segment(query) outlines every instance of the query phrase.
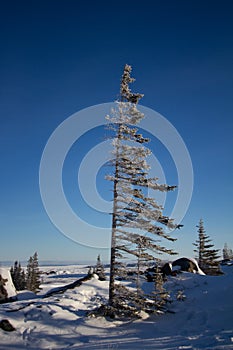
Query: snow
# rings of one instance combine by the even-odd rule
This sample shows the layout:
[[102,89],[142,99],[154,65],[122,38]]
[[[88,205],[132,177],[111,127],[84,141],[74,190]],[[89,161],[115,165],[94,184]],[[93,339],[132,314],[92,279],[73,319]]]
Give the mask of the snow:
[[[65,272],[61,266],[52,266],[42,270],[49,272],[53,269],[57,274],[49,275],[43,275],[43,288],[38,295],[24,291],[20,293],[21,297],[19,301],[0,305],[0,320],[6,318],[13,324],[17,331],[9,333],[0,329],[0,350],[25,349],[89,349],[115,349],[119,350],[130,349],[214,349],[233,349],[233,266],[223,266],[224,275],[218,276],[211,276],[195,274],[185,272],[168,278],[166,285],[174,301],[169,306],[169,313],[150,316],[143,312],[141,320],[112,320],[99,317],[87,317],[85,313],[107,301],[108,295],[108,281],[99,281],[96,277],[83,283],[81,286],[68,290],[62,294],[56,294],[46,298],[42,298],[49,290],[73,282],[78,278],[84,277],[88,270],[86,266],[72,266],[66,267]],[[184,301],[177,301],[176,296],[182,293]],[[153,284],[149,283],[147,288],[151,288]]]
[[4,287],[7,291],[8,295],[8,298],[15,297],[17,293],[13,283],[12,280],[11,276],[10,271],[8,268],[4,267],[0,267],[0,275],[1,275],[3,279],[7,279],[6,283]]

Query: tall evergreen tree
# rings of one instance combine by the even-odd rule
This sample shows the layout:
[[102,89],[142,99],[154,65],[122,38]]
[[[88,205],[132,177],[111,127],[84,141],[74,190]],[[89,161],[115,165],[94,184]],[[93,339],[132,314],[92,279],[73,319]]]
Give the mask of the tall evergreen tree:
[[[129,256],[134,257],[137,265],[139,274],[142,258],[147,260],[154,260],[154,254],[164,253],[175,254],[173,250],[167,248],[161,245],[160,240],[162,238],[171,241],[176,241],[168,234],[168,229],[176,229],[182,225],[177,225],[169,217],[162,215],[163,207],[156,202],[155,199],[147,195],[147,189],[165,192],[172,191],[177,187],[158,183],[158,179],[149,177],[148,172],[150,168],[146,159],[152,152],[142,144],[147,144],[150,140],[144,137],[140,134],[135,126],[144,118],[144,114],[139,111],[137,107],[137,102],[144,96],[139,93],[132,93],[129,86],[134,80],[131,76],[131,66],[125,65],[120,87],[120,98],[115,109],[110,116],[105,117],[109,120],[110,126],[114,133],[113,146],[113,158],[110,163],[113,168],[113,173],[106,178],[113,182],[112,236],[111,247],[110,277],[109,292],[109,306],[116,306],[120,300],[124,300],[124,304],[132,305],[134,297],[132,292],[126,287],[115,281],[128,274],[124,266],[124,260]],[[139,275],[137,281],[137,297],[139,293]]]
[[26,279],[26,283],[27,289],[32,291],[36,293],[37,292],[38,292],[40,284],[40,273],[39,269],[38,256],[36,251],[33,256],[29,258],[27,266]]
[[193,251],[198,254],[198,262],[201,269],[207,274],[214,274],[218,272],[219,272],[220,268],[219,267],[219,250],[215,249],[211,239],[210,238],[206,233],[205,229],[204,228],[204,224],[202,219],[200,219],[199,224],[197,227],[198,229],[198,238],[195,243],[192,244],[196,247]]

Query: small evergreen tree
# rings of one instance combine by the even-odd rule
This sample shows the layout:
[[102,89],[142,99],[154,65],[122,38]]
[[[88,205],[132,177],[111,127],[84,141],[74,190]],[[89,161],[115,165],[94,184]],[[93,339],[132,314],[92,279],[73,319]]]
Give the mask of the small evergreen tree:
[[219,261],[220,256],[217,254],[219,254],[219,250],[215,249],[211,239],[210,238],[205,232],[203,221],[201,218],[197,227],[198,229],[198,238],[195,243],[192,244],[196,247],[193,251],[198,254],[198,263],[201,269],[207,274],[215,274],[220,272]]
[[233,259],[233,252],[231,248],[228,248],[228,247],[227,243],[224,244],[223,253],[223,259],[225,260],[229,260]]
[[87,274],[90,278],[93,277],[94,271],[94,269],[91,265],[88,270],[88,273]]
[[38,256],[36,251],[33,256],[29,258],[27,266],[26,279],[26,283],[27,289],[32,291],[36,293],[37,292],[39,291],[40,281],[40,273],[39,269]]
[[20,262],[16,261],[15,260],[14,267],[11,267],[10,272],[11,272],[12,280],[17,291],[24,290],[26,287],[26,278],[25,273],[21,266]]
[[98,255],[97,260],[97,262],[93,272],[94,273],[97,275],[98,275],[100,281],[105,281],[106,279],[105,270],[104,272],[104,267],[101,261],[100,255]]
[[163,276],[160,269],[158,264],[157,263],[155,270],[155,291],[154,295],[156,308],[159,310],[163,310],[164,306],[169,298],[169,294],[167,290],[164,287],[164,281]]

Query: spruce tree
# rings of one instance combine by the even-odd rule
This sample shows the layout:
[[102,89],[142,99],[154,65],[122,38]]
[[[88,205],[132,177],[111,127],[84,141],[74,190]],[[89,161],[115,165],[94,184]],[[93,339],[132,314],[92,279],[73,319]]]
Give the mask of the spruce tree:
[[12,280],[17,291],[24,290],[26,287],[26,280],[25,273],[21,266],[20,262],[16,261],[15,260],[14,267],[11,267],[10,272],[11,272]]
[[206,233],[205,229],[204,228],[204,224],[202,219],[200,219],[199,224],[197,227],[198,229],[198,238],[195,243],[192,244],[196,247],[193,251],[198,254],[198,263],[201,269],[207,274],[214,274],[219,273],[220,270],[219,265],[219,250],[215,249],[211,239],[210,238]]
[[26,283],[27,289],[32,291],[35,293],[39,291],[40,281],[40,273],[39,269],[38,256],[36,251],[33,256],[29,258],[27,266],[26,279]]
[[228,247],[227,243],[224,244],[223,253],[223,259],[225,260],[229,260],[233,259],[233,252],[231,248],[228,248]]
[[163,276],[160,269],[158,264],[157,263],[155,270],[155,276],[154,280],[155,286],[154,299],[155,297],[155,303],[158,310],[163,310],[165,304],[169,298],[169,293],[165,290],[164,285],[164,281]]
[[[128,305],[141,309],[141,302],[137,304],[135,301],[139,296],[139,279],[140,267],[142,260],[150,261],[154,259],[154,255],[162,253],[175,254],[174,251],[165,247],[160,243],[160,239],[174,241],[176,240],[169,235],[168,230],[174,230],[182,225],[176,225],[171,218],[163,215],[163,207],[157,203],[153,197],[147,195],[148,189],[165,192],[172,191],[177,187],[164,184],[159,184],[157,178],[150,178],[148,174],[150,167],[145,159],[152,153],[149,149],[143,146],[151,141],[140,134],[135,126],[144,118],[144,114],[139,111],[137,107],[137,102],[144,96],[139,93],[132,93],[129,86],[134,80],[131,76],[131,66],[125,65],[120,87],[120,98],[115,109],[112,112],[111,116],[106,117],[109,121],[109,128],[114,131],[113,146],[113,158],[110,163],[114,172],[105,178],[113,182],[112,238],[111,243],[110,277],[109,290],[109,305],[113,307],[118,307],[119,302],[123,301],[124,306]],[[124,262],[130,255],[132,260],[134,258],[138,273],[137,280],[136,295],[128,288],[117,281],[127,276],[127,271]],[[144,296],[140,296],[141,301]]]
[[104,272],[104,267],[101,261],[100,255],[98,255],[97,260],[96,267],[95,265],[94,272],[97,276],[98,275],[100,281],[105,281],[106,279],[105,270]]

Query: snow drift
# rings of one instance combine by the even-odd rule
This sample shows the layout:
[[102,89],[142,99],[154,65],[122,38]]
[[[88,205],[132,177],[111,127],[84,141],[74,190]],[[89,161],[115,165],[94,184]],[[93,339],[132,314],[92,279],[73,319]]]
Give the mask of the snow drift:
[[1,275],[3,279],[7,280],[4,287],[5,288],[7,292],[7,296],[8,298],[12,298],[16,297],[17,293],[13,283],[12,281],[11,274],[8,268],[6,268],[0,267],[0,275]]

